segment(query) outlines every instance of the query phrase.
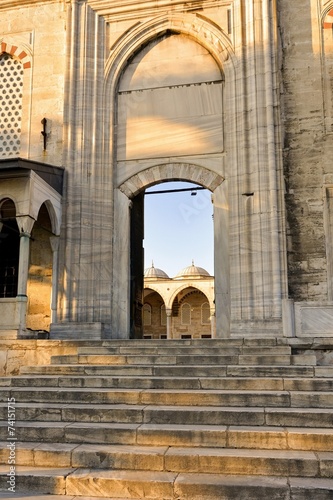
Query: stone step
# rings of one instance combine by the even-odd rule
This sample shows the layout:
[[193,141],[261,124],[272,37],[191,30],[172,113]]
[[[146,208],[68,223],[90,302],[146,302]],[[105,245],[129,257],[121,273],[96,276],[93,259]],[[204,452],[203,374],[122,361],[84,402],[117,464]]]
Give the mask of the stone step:
[[155,405],[170,405],[177,406],[181,405],[206,406],[271,407],[333,408],[333,392],[297,391],[225,390],[147,389],[101,388],[96,389],[86,388],[40,387],[36,388],[25,387],[7,388],[1,391],[0,401],[7,401],[8,397],[20,402],[55,402],[74,403],[82,401],[92,404],[132,404]]
[[144,365],[177,365],[218,365],[216,366],[225,365],[270,366],[313,365],[317,364],[315,355],[257,355],[243,354],[226,356],[222,355],[148,355],[142,353],[139,355],[106,355],[102,354],[92,355],[69,355],[51,356],[51,364],[72,364],[76,363],[86,365],[133,365],[137,366]]
[[[45,494],[34,491],[29,492],[25,493],[23,491],[19,492],[13,492],[7,493],[3,491],[1,494],[0,498],[4,500],[44,500],[77,500],[78,496],[68,496],[64,499],[64,495],[57,495]],[[80,497],[80,500],[92,500],[92,497]],[[114,500],[124,500],[124,498],[120,499],[111,499]]]
[[[298,451],[288,450],[267,450],[247,449],[182,447],[159,446],[76,444],[49,443],[45,444],[23,443],[15,446],[12,450],[17,466],[81,468],[178,472],[197,472],[213,474],[266,475],[298,477],[312,477],[333,478],[333,452]],[[7,464],[10,451],[7,446],[9,442],[1,442],[0,447],[0,465]]]
[[110,376],[103,377],[91,376],[52,376],[34,376],[0,377],[0,387],[51,387],[94,388],[164,389],[185,389],[226,390],[276,390],[280,391],[284,390],[289,391],[333,391],[333,379],[306,378],[273,378],[253,377],[249,378],[229,377],[184,377],[176,379],[168,376],[164,377],[149,377],[139,376],[135,377],[125,376],[114,377]]
[[[231,425],[229,426],[207,425],[143,424],[127,423],[85,422],[41,421],[37,422],[17,421],[15,425],[15,436],[18,442],[101,444],[159,446],[179,446],[186,447],[193,446],[202,447],[275,450],[293,450],[331,452],[333,444],[333,430],[329,428],[309,428],[287,427],[283,428],[266,426]],[[8,442],[8,429],[6,423],[0,423],[0,440]]]
[[[237,347],[241,346],[258,347],[267,347],[284,346],[294,344],[293,339],[282,337],[269,337],[265,336],[253,337],[251,336],[247,337],[245,333],[243,338],[217,338],[175,339],[112,339],[75,341],[78,347],[108,347],[125,346],[138,347],[143,348],[155,346],[160,347],[167,347],[174,346],[179,347],[186,346],[199,347],[203,348],[206,347],[210,348],[215,347]],[[324,339],[317,339],[322,341]],[[308,343],[306,345],[308,348]]]
[[[127,423],[144,424],[142,423],[188,425],[240,425],[298,427],[314,427],[320,423],[321,428],[331,428],[333,419],[333,409],[288,408],[220,407],[202,406],[198,407],[188,406],[165,406],[117,404],[90,404],[78,403],[74,404],[62,403],[15,403],[15,414],[17,420],[43,422],[51,421],[66,422],[90,422]],[[6,421],[8,412],[7,403],[0,403],[0,419]]]
[[[286,378],[307,377],[315,377],[317,373],[319,377],[328,377],[327,372],[323,367],[309,366],[241,366],[237,365],[203,366],[200,365],[196,366],[190,365],[177,366],[171,365],[167,367],[167,375],[174,378],[187,377],[194,375],[197,377],[240,377],[244,378],[265,377],[282,377]],[[65,375],[76,376],[80,375],[97,376],[131,376],[164,377],[166,374],[166,368],[162,365],[158,366],[144,365],[139,366],[127,365],[99,365],[95,366],[89,365],[66,364],[58,365],[23,366],[20,371],[21,375]]]
[[[3,499],[8,500],[12,499],[17,500],[96,500],[97,497],[75,496],[70,495],[68,496],[59,495],[45,494],[33,491],[27,493],[21,492],[13,493],[9,493],[1,492],[0,498]],[[124,497],[120,498],[115,498],[105,497],[104,500],[126,500]]]
[[[332,480],[321,478],[276,477],[272,476],[228,475],[217,474],[140,471],[105,470],[83,469],[28,467],[17,467],[16,486],[17,491],[32,492],[38,491],[38,494],[47,494],[73,496],[93,498],[123,499],[127,498],[136,499],[148,498],[152,500],[169,500],[177,498],[179,500],[225,500],[238,499],[255,500],[268,498],[272,500],[332,500],[333,486]],[[0,472],[0,489],[7,490],[7,466],[2,466]]]
[[[196,347],[192,346],[179,346],[175,345],[169,346],[144,346],[140,347],[130,346],[103,347],[78,347],[78,355],[165,355],[191,355],[204,356],[208,355],[219,356],[230,356],[242,354],[258,354],[258,347],[252,346],[239,346],[221,347],[217,346],[215,347],[201,346]],[[267,346],[265,347],[260,347],[260,355],[291,355],[291,346]]]

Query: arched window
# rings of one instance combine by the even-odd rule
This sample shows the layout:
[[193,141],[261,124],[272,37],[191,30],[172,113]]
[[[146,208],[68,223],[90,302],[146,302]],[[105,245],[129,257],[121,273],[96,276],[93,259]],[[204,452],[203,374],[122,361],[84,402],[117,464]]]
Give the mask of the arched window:
[[201,322],[203,325],[208,324],[210,324],[210,307],[208,302],[206,302],[201,305]]
[[1,112],[0,127],[0,158],[14,157],[19,156],[20,148],[21,123],[22,115],[23,69],[22,62],[5,53],[0,56],[0,108]]
[[191,307],[189,303],[185,303],[181,305],[181,324],[184,325],[190,325],[191,323]]
[[17,293],[18,274],[19,254],[20,241],[19,232],[16,220],[16,208],[14,202],[10,199],[5,199],[0,202],[0,288],[0,298],[5,298],[16,297]]
[[146,303],[143,307],[143,325],[146,326],[151,326],[151,318],[152,312],[151,307],[150,305]]
[[163,304],[161,307],[161,325],[164,326],[167,324],[167,318],[165,305]]

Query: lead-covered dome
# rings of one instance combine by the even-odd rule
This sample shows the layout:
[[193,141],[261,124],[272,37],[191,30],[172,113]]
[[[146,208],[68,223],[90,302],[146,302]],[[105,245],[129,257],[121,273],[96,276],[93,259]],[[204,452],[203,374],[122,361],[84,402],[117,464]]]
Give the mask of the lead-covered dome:
[[162,270],[158,268],[155,268],[154,264],[152,262],[152,266],[148,268],[145,269],[144,274],[144,279],[170,279],[168,275]]
[[196,279],[200,278],[211,277],[211,275],[204,268],[194,265],[194,261],[192,261],[192,265],[184,268],[175,276],[175,279],[188,278],[196,278]]

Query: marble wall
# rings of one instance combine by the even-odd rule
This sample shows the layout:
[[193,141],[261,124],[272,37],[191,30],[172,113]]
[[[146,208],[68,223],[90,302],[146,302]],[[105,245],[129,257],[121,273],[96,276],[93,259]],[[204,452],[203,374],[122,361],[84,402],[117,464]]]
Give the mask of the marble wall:
[[[293,302],[332,300],[331,189],[333,185],[331,125],[331,75],[333,40],[323,26],[330,23],[331,1],[306,0],[301,6],[288,0],[207,0],[198,6],[179,0],[133,2],[93,0],[72,1],[0,0],[1,47],[17,56],[16,45],[26,52],[22,118],[22,157],[65,167],[62,226],[60,231],[58,294],[53,303],[54,319],[51,334],[65,336],[70,326],[70,336],[86,335],[92,327],[94,336],[126,338],[129,333],[130,234],[131,198],[152,184],[177,179],[192,181],[211,190],[214,204],[214,239],[217,336],[271,334],[290,335],[298,331],[293,320]],[[48,147],[44,152],[40,121],[44,117],[49,119]]]

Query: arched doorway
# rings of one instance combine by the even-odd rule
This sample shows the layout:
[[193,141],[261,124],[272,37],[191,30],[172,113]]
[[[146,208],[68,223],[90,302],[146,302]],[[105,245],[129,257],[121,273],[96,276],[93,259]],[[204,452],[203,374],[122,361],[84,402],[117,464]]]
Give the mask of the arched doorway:
[[[111,126],[113,142],[112,150],[116,158],[113,199],[114,215],[113,264],[111,336],[127,338],[130,331],[132,337],[137,336],[133,322],[133,299],[138,310],[142,312],[141,283],[134,285],[132,258],[134,254],[136,265],[142,266],[142,236],[137,233],[142,224],[135,222],[136,242],[133,237],[133,220],[138,221],[143,211],[136,195],[143,196],[145,189],[155,184],[172,180],[179,180],[191,182],[210,190],[214,195],[215,264],[219,269],[217,292],[217,309],[221,311],[221,335],[228,336],[229,331],[228,195],[224,164],[224,74],[222,67],[227,58],[227,40],[205,21],[186,15],[187,19],[170,18],[157,21],[159,29],[151,27],[143,34],[139,44],[134,36],[129,43],[125,37],[115,49],[108,65],[110,92],[114,91],[116,107],[116,121]],[[211,34],[208,43],[206,36],[197,36],[195,24],[205,25],[206,32]],[[112,62],[116,60],[123,65],[121,73]],[[136,269],[135,274],[143,275],[143,267]],[[216,45],[213,40],[217,41],[220,35],[221,43]]]
[[[117,273],[115,277],[115,283],[119,282],[119,287],[113,287],[117,294],[113,294],[114,308],[121,295],[123,309],[117,312],[124,313],[113,318],[120,323],[115,322],[113,328],[124,332],[124,338],[128,337],[125,332],[129,330],[131,338],[141,338],[143,334],[142,324],[143,314],[143,264],[144,260],[143,247],[144,232],[143,219],[143,207],[144,191],[138,188],[138,196],[134,193],[129,199],[120,192],[116,193],[121,209],[118,214],[118,228],[122,227],[122,236],[126,238],[126,232],[130,248],[129,254],[123,253],[124,246],[114,248],[114,256]],[[220,322],[216,324],[221,336],[229,336],[229,272],[228,233],[227,182],[217,175],[213,176],[204,169],[192,164],[191,168],[193,172],[200,172],[202,183],[206,180],[211,182],[203,185],[212,191],[214,198],[214,264],[218,271],[215,275],[215,303],[214,314],[217,309]],[[171,171],[179,165],[164,165],[153,169],[156,180],[159,174],[165,176],[165,169]],[[134,188],[136,180],[132,178],[121,186],[125,193]],[[124,284],[128,278],[129,288],[127,294]],[[126,306],[126,296],[128,297],[130,306]],[[147,178],[150,179],[150,173],[146,172]]]

